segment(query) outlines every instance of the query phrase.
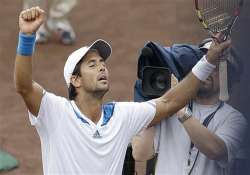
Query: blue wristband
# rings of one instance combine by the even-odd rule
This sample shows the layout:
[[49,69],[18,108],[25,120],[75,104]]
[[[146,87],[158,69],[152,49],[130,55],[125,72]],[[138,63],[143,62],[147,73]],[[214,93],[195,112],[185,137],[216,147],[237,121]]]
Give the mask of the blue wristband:
[[17,54],[24,56],[31,56],[33,54],[35,43],[36,35],[35,33],[31,35],[23,34],[25,33],[20,32],[19,35],[19,40],[17,50]]

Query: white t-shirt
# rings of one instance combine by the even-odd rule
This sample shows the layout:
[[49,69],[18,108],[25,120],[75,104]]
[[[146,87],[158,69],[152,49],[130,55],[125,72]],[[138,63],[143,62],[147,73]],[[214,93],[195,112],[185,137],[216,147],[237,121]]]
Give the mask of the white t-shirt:
[[[225,143],[227,148],[228,154],[228,160],[224,160],[218,161],[208,159],[204,154],[200,152],[191,175],[223,175],[228,173],[229,166],[232,159],[235,158],[241,144],[243,135],[245,130],[247,126],[247,122],[241,113],[240,113],[226,103],[216,113],[213,118],[208,125],[208,129],[214,133],[222,139]],[[161,121],[161,123],[156,126],[155,140],[154,141],[156,152],[158,152],[158,160],[156,166],[156,175],[184,175],[189,173],[190,168],[188,168],[187,164],[189,157],[190,144],[191,142],[189,137],[185,129],[182,125],[178,120],[176,116],[174,116],[166,120]],[[214,112],[217,108],[219,104],[213,105],[201,105],[193,102],[193,116],[195,117],[202,123],[208,115]],[[191,165],[194,161],[198,150],[194,147],[192,151],[191,158]]]
[[112,118],[105,118],[103,110],[100,121],[96,124],[82,114],[74,102],[62,97],[57,96],[51,93],[46,92],[42,99],[38,116],[36,117],[29,113],[31,124],[35,126],[40,137],[41,143],[43,167],[44,174],[57,175],[61,174],[70,175],[118,175],[122,173],[123,164],[127,147],[130,142],[132,137],[137,134],[140,130],[148,125],[152,120],[155,114],[155,105],[153,101],[140,103],[130,102],[123,102],[115,103]]

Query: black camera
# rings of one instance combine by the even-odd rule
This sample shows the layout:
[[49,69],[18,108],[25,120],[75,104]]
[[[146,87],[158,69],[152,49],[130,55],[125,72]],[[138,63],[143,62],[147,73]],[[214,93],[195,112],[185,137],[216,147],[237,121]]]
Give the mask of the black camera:
[[135,101],[143,101],[162,96],[166,91],[170,89],[171,85],[171,76],[172,74],[180,81],[190,72],[192,68],[201,57],[205,54],[203,50],[197,45],[183,44],[175,44],[169,47],[164,47],[157,43],[153,42],[148,42],[142,49],[138,61],[138,70],[137,75],[138,79],[135,85]]
[[171,86],[171,74],[169,69],[167,68],[161,67],[145,66],[143,70],[142,85],[142,91],[144,95],[149,97],[152,98],[156,98],[162,96]]
[[156,55],[153,49],[149,47],[145,46],[141,51],[141,61],[143,61],[144,62],[139,65],[143,65],[140,70],[138,68],[138,73],[141,78],[142,82],[141,87],[143,96],[144,96],[151,99],[159,97],[163,95],[171,86],[171,73],[167,66],[163,66],[164,64]]

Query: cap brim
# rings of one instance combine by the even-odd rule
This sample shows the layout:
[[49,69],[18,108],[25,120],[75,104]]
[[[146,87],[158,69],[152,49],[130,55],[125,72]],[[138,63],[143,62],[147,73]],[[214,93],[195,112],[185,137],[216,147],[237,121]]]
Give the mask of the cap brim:
[[205,43],[204,45],[199,48],[201,49],[207,49],[207,51],[210,47],[212,43],[212,41]]
[[95,41],[89,48],[90,49],[94,49],[98,50],[99,53],[101,57],[105,60],[111,55],[112,51],[112,49],[110,45],[105,41],[101,39],[99,39]]

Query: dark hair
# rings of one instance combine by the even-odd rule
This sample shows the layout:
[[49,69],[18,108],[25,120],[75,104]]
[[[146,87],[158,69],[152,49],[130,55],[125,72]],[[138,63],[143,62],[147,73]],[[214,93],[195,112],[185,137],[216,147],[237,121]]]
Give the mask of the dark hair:
[[[76,98],[77,94],[76,89],[72,83],[70,83],[68,90],[69,99],[72,100],[74,100]],[[81,76],[81,72],[80,71],[81,65],[83,61],[83,57],[77,64],[74,69],[72,75]]]

